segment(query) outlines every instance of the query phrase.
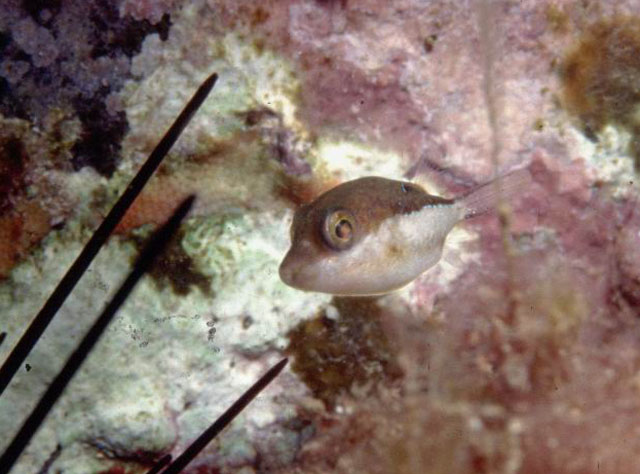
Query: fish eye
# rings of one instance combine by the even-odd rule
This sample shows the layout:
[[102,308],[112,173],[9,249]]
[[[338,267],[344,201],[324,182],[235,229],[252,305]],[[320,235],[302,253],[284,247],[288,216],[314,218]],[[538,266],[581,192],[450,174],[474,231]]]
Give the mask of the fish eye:
[[417,187],[413,184],[408,182],[402,182],[401,184],[401,188],[403,193],[419,191]]
[[352,245],[355,231],[355,217],[349,212],[342,209],[329,211],[325,219],[323,227],[323,236],[326,243],[332,248],[338,250],[343,250],[347,249]]

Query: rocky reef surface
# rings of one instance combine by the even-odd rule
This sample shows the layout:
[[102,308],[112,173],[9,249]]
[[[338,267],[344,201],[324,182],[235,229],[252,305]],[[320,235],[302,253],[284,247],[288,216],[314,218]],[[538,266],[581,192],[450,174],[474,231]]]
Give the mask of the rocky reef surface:
[[[126,273],[142,242],[186,194],[197,193],[197,205],[170,247],[132,295],[21,458],[14,472],[143,473],[163,454],[177,454],[266,369],[286,353],[291,365],[190,467],[186,472],[379,473],[633,473],[640,450],[640,217],[638,210],[640,37],[640,8],[636,2],[523,1],[311,0],[135,0],[6,2],[0,6],[0,329],[8,334],[0,349],[2,361],[123,188],[202,80],[216,70],[221,77],[212,93],[58,315],[0,401],[3,448]],[[337,298],[289,289],[278,279],[277,267],[288,246],[288,228],[294,208],[341,181],[367,175],[415,179],[434,193],[453,197],[517,166],[529,168],[533,181],[492,214],[461,223],[448,238],[442,262],[403,290],[381,298]]]

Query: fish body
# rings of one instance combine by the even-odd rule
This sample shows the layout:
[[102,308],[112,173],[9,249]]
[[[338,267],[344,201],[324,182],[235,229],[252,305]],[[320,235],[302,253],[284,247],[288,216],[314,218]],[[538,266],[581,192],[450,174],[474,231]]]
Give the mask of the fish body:
[[[295,213],[291,227],[291,246],[280,266],[279,273],[283,282],[297,289],[347,296],[384,294],[405,286],[439,261],[447,235],[457,223],[492,208],[496,190],[489,183],[458,199],[448,199],[428,194],[423,188],[414,183],[377,177],[365,177],[341,184],[319,196],[316,200],[299,208]],[[517,188],[523,178],[520,174],[511,174],[510,186],[501,186],[501,191]]]

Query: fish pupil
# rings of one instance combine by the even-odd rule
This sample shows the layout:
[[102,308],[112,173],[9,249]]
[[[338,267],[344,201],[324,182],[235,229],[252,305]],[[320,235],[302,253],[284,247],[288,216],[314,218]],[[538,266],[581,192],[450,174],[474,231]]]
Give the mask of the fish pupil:
[[337,224],[335,228],[335,234],[339,239],[343,240],[347,240],[351,237],[352,231],[352,227],[349,221],[345,219],[341,219]]

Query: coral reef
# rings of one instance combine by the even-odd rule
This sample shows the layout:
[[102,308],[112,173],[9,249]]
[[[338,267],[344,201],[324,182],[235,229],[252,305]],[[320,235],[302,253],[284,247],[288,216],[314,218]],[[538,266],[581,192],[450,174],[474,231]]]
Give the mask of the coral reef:
[[[46,235],[52,224],[59,225],[68,218],[72,208],[65,193],[55,192],[53,188],[68,188],[64,181],[69,168],[77,170],[88,166],[109,177],[114,171],[120,158],[121,142],[128,128],[126,115],[115,96],[131,76],[131,57],[139,53],[143,39],[153,33],[166,41],[170,22],[168,15],[156,23],[119,16],[116,1],[94,2],[49,0],[34,2],[11,0],[2,4],[0,16],[0,119],[4,144],[7,134],[12,133],[12,142],[2,146],[2,181],[7,183],[0,191],[2,202],[10,190],[13,198],[24,197],[28,187],[31,203],[21,206],[20,216],[3,212],[2,221],[0,277],[4,277],[15,263]],[[18,179],[15,147],[21,148],[29,166],[23,165]],[[24,225],[39,229],[26,238],[20,230]],[[13,132],[17,118],[23,120],[24,132]]]
[[333,407],[337,398],[346,393],[357,392],[362,395],[366,394],[382,381],[389,383],[401,376],[400,369],[396,361],[397,348],[391,348],[384,329],[379,320],[383,311],[372,298],[336,298],[323,314],[302,323],[289,333],[290,342],[287,352],[293,359],[292,369],[311,390],[315,397]]
[[126,117],[123,111],[108,107],[109,95],[118,91],[130,76],[130,58],[139,52],[144,38],[151,33],[156,33],[166,41],[169,25],[168,16],[154,26],[147,20],[139,21],[119,16],[117,2],[84,2],[78,1],[62,3],[58,1],[24,2],[25,10],[19,2],[11,0],[4,5],[0,29],[5,34],[2,48],[1,83],[2,97],[0,111],[5,117],[16,117],[33,120],[38,126],[55,109],[74,111],[82,124],[81,136],[75,145],[72,163],[76,169],[89,165],[107,176],[114,171],[118,157],[119,145],[127,129]]
[[[177,454],[284,352],[291,357],[290,367],[194,462],[187,472],[610,473],[637,471],[639,407],[640,224],[637,166],[637,90],[640,8],[636,2],[522,1],[490,0],[486,2],[346,0],[231,0],[59,1],[8,2],[0,6],[0,295],[0,329],[8,334],[0,349],[3,359],[98,223],[198,85],[212,71],[220,73],[216,87],[56,318],[0,401],[0,426],[12,434],[129,269],[140,243],[186,194],[197,193],[198,203],[168,251],[135,291],[16,466],[16,472],[143,472],[164,453]],[[442,262],[402,291],[375,299],[348,299],[295,291],[278,280],[277,267],[286,250],[293,208],[339,182],[367,175],[415,179],[431,192],[453,198],[513,167],[528,167],[533,182],[508,202],[496,202],[499,211],[464,222],[448,237]]]

